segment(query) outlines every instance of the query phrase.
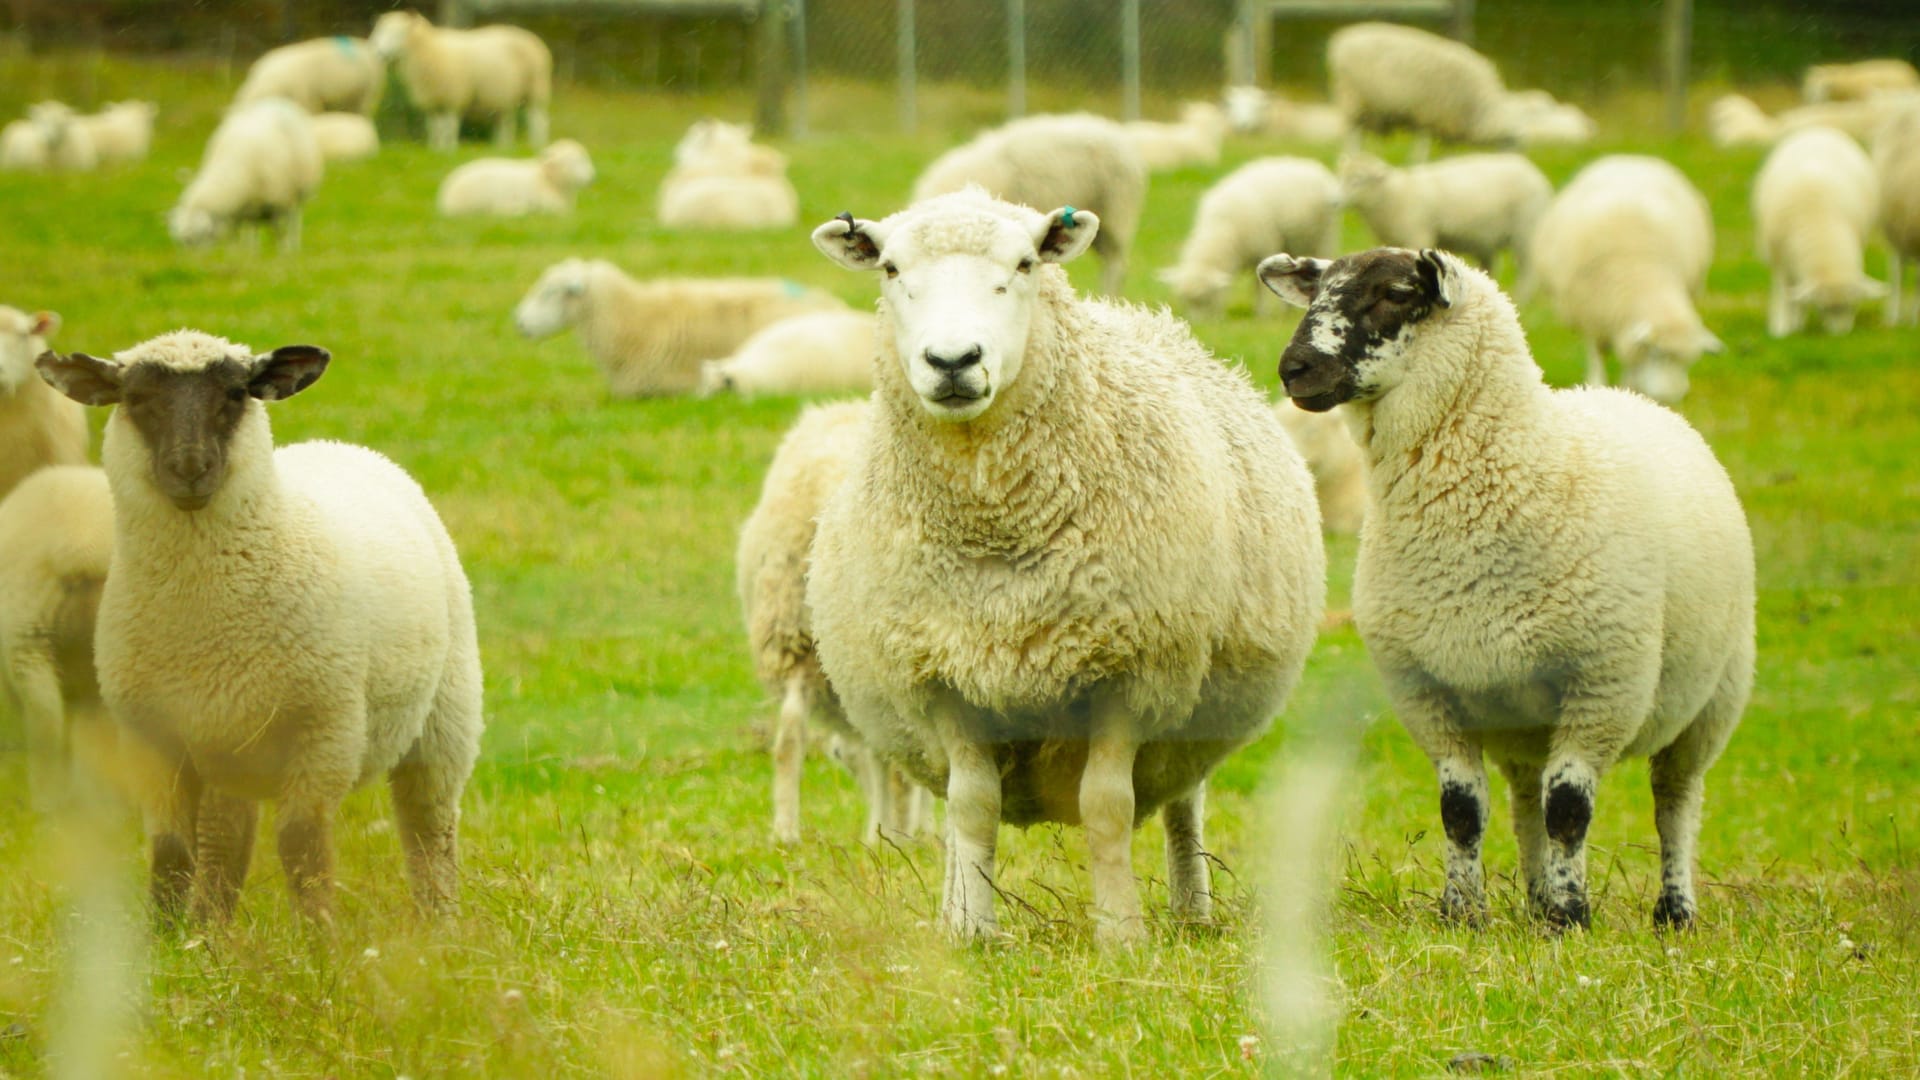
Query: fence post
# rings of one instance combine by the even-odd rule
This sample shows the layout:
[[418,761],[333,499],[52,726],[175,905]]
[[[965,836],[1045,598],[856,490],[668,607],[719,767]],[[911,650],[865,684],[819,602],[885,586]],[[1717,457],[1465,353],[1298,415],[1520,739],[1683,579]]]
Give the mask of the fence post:
[[1008,106],[1009,118],[1019,118],[1026,113],[1026,49],[1025,0],[1007,0],[1009,74],[1008,95]]
[[1128,121],[1138,120],[1140,116],[1140,98],[1141,94],[1139,0],[1122,0],[1121,10],[1122,24],[1121,33],[1123,93],[1122,118]]
[[1687,118],[1687,97],[1692,29],[1692,0],[1667,0],[1665,14],[1665,38],[1666,52],[1665,77],[1668,100],[1668,127],[1677,134],[1685,129]]
[[755,36],[756,97],[755,128],[768,135],[781,135],[787,131],[786,100],[786,13],[786,0],[762,0]]
[[1452,23],[1453,38],[1462,43],[1472,45],[1474,36],[1475,0],[1454,0],[1454,13]]
[[917,129],[915,31],[914,24],[915,0],[897,0],[897,63],[899,86],[898,92],[901,126],[904,133],[913,134]]
[[790,38],[789,42],[791,98],[792,102],[790,134],[795,137],[802,137],[808,134],[809,108],[807,92],[808,86],[808,72],[806,18],[806,0],[790,0]]

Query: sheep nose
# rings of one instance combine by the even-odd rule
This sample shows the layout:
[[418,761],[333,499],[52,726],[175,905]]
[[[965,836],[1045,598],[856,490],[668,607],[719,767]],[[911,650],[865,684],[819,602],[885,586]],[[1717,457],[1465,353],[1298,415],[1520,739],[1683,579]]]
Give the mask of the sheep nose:
[[169,461],[169,470],[178,480],[191,484],[202,479],[212,470],[213,458],[211,454],[196,450],[179,452]]
[[1305,376],[1312,368],[1315,355],[1311,350],[1290,345],[1282,354],[1279,373],[1283,382],[1291,382]]
[[982,347],[976,344],[957,356],[942,356],[930,348],[924,351],[924,356],[928,364],[936,369],[950,374],[959,372],[980,362],[983,355]]

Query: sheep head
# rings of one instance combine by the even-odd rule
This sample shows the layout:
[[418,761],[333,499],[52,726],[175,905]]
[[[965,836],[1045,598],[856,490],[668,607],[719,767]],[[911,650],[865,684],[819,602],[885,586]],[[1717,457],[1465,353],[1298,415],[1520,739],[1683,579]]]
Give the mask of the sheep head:
[[1438,251],[1379,248],[1331,261],[1280,254],[1269,257],[1257,268],[1260,281],[1286,302],[1308,309],[1281,357],[1280,371],[1287,393],[1298,407],[1319,413],[1349,401],[1375,399],[1405,376],[1405,355],[1420,323],[1454,303],[1463,269],[1453,256]]
[[849,269],[880,271],[884,321],[892,331],[899,368],[927,414],[943,422],[966,422],[979,418],[1020,374],[1045,264],[1066,262],[1087,250],[1100,224],[1094,213],[1064,206],[1047,214],[995,200],[976,187],[925,201],[878,222],[841,215],[815,229],[812,241],[827,257]]
[[513,319],[516,327],[526,338],[537,339],[551,336],[578,322],[582,314],[591,266],[585,260],[570,258],[550,266],[515,308]]
[[36,377],[34,366],[36,357],[46,349],[45,338],[55,333],[60,325],[58,314],[45,311],[27,313],[0,305],[0,396],[12,396],[29,380]]
[[382,61],[391,62],[407,52],[412,37],[417,29],[431,26],[427,19],[415,11],[387,11],[376,19],[369,41],[371,48]]

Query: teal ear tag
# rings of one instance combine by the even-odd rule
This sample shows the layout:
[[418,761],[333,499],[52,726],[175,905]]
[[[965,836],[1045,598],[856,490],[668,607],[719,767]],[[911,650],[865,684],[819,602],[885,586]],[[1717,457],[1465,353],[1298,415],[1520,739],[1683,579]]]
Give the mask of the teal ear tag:
[[1069,205],[1063,208],[1063,222],[1066,227],[1071,228],[1075,228],[1074,218],[1075,208]]

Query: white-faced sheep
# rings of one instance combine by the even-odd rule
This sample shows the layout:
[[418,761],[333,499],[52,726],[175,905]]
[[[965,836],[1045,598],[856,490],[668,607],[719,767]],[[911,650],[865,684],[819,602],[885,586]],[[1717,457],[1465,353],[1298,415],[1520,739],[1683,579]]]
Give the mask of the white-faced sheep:
[[1102,292],[1119,296],[1124,283],[1127,260],[1145,203],[1149,175],[1120,123],[1090,114],[1034,116],[1003,125],[941,155],[924,170],[915,183],[911,199],[916,202],[976,184],[1001,199],[1033,207],[1068,206],[1094,211],[1102,222],[1093,246],[1103,259]]
[[872,366],[874,351],[875,319],[871,313],[845,310],[823,310],[786,317],[755,332],[731,356],[702,363],[699,396],[707,397],[723,393],[748,397],[758,394],[812,394],[870,391],[873,383]]
[[843,302],[828,294],[780,279],[672,279],[638,282],[604,260],[566,259],[549,267],[515,308],[514,323],[529,338],[546,338],[574,326],[587,350],[605,372],[615,397],[638,397],[689,393],[699,386],[701,362],[729,355],[757,330],[782,319],[809,311],[846,309]]
[[296,251],[300,246],[302,206],[316,191],[323,176],[323,162],[308,114],[287,100],[269,98],[232,109],[211,136],[198,171],[168,216],[168,228],[175,241],[188,246],[208,244],[232,232],[236,226],[263,224],[275,230],[282,251]]
[[1873,143],[1873,158],[1878,176],[1880,193],[1879,222],[1890,247],[1888,279],[1890,295],[1885,311],[1887,325],[1898,325],[1904,316],[1908,322],[1920,322],[1920,294],[1916,294],[1911,305],[1905,304],[1905,265],[1910,261],[1920,261],[1920,104],[1912,105],[1893,116],[1877,133]]
[[576,194],[595,178],[595,170],[585,147],[572,139],[561,139],[550,144],[534,159],[483,158],[466,163],[453,170],[440,185],[437,202],[440,214],[448,216],[477,215],[506,216],[567,213],[573,209]]
[[1911,63],[1901,59],[1884,58],[1842,63],[1809,66],[1804,76],[1802,86],[1803,98],[1810,103],[1862,100],[1887,94],[1920,90],[1920,74]]
[[343,112],[326,112],[313,115],[310,120],[317,145],[324,161],[347,161],[364,159],[377,155],[380,145],[377,129],[371,120],[358,114]]
[[869,402],[859,401],[808,408],[783,440],[769,467],[759,502],[743,526],[736,560],[737,584],[756,676],[781,701],[773,739],[773,834],[781,844],[800,840],[799,805],[806,722],[810,716],[822,722],[840,741],[835,754],[854,774],[867,800],[868,815],[861,838],[871,845],[885,832],[903,836],[919,831],[920,792],[893,775],[898,769],[883,761],[852,728],[818,661],[805,594],[807,568],[820,508],[856,465],[867,435]]
[[1663,402],[1677,402],[1689,388],[1688,368],[1704,353],[1719,353],[1724,346],[1703,324],[1693,302],[1701,294],[1714,247],[1707,200],[1676,168],[1657,158],[1617,155],[1600,159],[1579,172],[1558,195],[1534,228],[1526,274],[1543,289],[1560,318],[1586,339],[1588,384],[1607,385],[1603,348],[1611,351],[1623,367],[1623,383]]
[[1203,102],[1191,102],[1184,106],[1179,122],[1135,121],[1124,124],[1125,130],[1143,164],[1152,172],[1189,167],[1218,165],[1223,141],[1229,127],[1225,112],[1218,106]]
[[1350,154],[1340,161],[1340,175],[1346,203],[1357,211],[1382,245],[1416,248],[1439,246],[1471,257],[1490,270],[1501,251],[1514,251],[1516,264],[1523,264],[1532,229],[1553,198],[1552,184],[1532,161],[1517,153],[1466,154],[1399,170],[1368,154]]
[[[1296,249],[1334,255],[1338,251],[1341,197],[1339,182],[1323,164],[1307,158],[1273,157],[1251,161],[1219,180],[1202,196],[1196,208],[1194,224],[1183,245],[1178,263],[1158,275],[1181,303],[1197,316],[1210,317],[1220,314],[1229,289],[1271,251]],[[1255,286],[1253,307],[1257,315],[1264,305],[1264,291]]]
[[705,173],[694,175],[671,175],[663,181],[656,206],[660,224],[672,228],[763,229],[789,226],[799,218],[798,193],[784,175],[720,175]]
[[1809,308],[1817,310],[1828,333],[1841,334],[1851,330],[1859,304],[1886,296],[1886,287],[1866,276],[1863,267],[1864,247],[1872,233],[1879,208],[1879,185],[1872,161],[1853,139],[1830,128],[1808,128],[1786,136],[1771,151],[1756,180],[1752,197],[1757,251],[1772,271],[1768,323],[1770,334],[1779,338],[1800,330]]
[[235,96],[235,104],[242,105],[272,98],[285,98],[311,113],[335,111],[372,115],[378,103],[386,81],[385,67],[368,40],[338,35],[298,42],[267,51],[254,62]]
[[1725,147],[1767,145],[1779,137],[1780,125],[1749,98],[1738,94],[1728,94],[1716,99],[1709,108],[1708,125],[1710,138],[1716,146]]
[[91,171],[98,166],[99,158],[90,129],[71,107],[56,101],[46,101],[31,105],[26,119],[12,122],[0,134],[0,168],[18,170]]
[[1515,135],[1505,108],[1506,91],[1494,63],[1468,46],[1417,28],[1385,23],[1359,23],[1333,32],[1327,45],[1330,98],[1349,120],[1353,130],[1351,149],[1356,149],[1360,131],[1390,132],[1402,128],[1416,132],[1415,161],[1426,159],[1431,137],[1453,142],[1494,143],[1510,141]]
[[150,101],[124,101],[110,104],[97,113],[78,117],[76,122],[87,131],[99,162],[103,164],[128,163],[145,160],[149,152],[157,106]]
[[160,336],[103,360],[80,354],[43,356],[39,366],[49,381],[83,404],[117,406],[107,421],[102,456],[113,502],[113,563],[100,598],[95,650],[101,692],[126,745],[150,770],[138,783],[152,835],[152,890],[159,911],[177,915],[190,887],[194,915],[218,918],[230,913],[246,872],[259,800],[277,801],[278,848],[298,909],[323,921],[330,917],[334,813],[353,788],[385,774],[415,898],[428,910],[445,910],[455,901],[458,801],[477,755],[483,722],[481,670],[470,591],[453,543],[420,486],[392,461],[364,447],[311,441],[275,450],[264,404],[298,394],[322,375],[330,355],[313,346],[287,346],[264,355],[211,335],[185,330]]
[[1324,530],[1330,533],[1354,534],[1358,532],[1365,516],[1367,495],[1364,457],[1344,419],[1331,413],[1308,412],[1283,400],[1276,407],[1276,413],[1292,442],[1301,455],[1312,475]]
[[881,329],[870,435],[860,464],[821,511],[807,591],[821,663],[861,735],[948,801],[943,924],[966,938],[995,932],[994,852],[1000,823],[1079,822],[1087,828],[1098,936],[1129,941],[1145,931],[1129,850],[1134,827],[1158,809],[1166,826],[1170,903],[1177,918],[1207,919],[1211,901],[1201,828],[1204,779],[1219,761],[1266,728],[1300,673],[1324,602],[1324,560],[1310,478],[1268,405],[1243,372],[1223,366],[1168,314],[1076,296],[1059,264],[1087,249],[1100,222],[1088,211],[1015,207],[973,189],[920,203],[879,222],[839,217],[814,231],[815,245],[846,268],[879,271]]
[[84,409],[47,387],[35,370],[35,359],[48,349],[46,339],[59,330],[60,316],[48,311],[28,313],[0,304],[0,496],[4,496],[31,473],[45,466],[86,463],[89,437]]
[[496,25],[468,30],[437,28],[415,11],[388,11],[376,20],[370,42],[376,54],[394,64],[413,105],[426,115],[429,147],[452,151],[457,145],[461,118],[492,119],[496,146],[511,146],[515,140],[515,114],[524,107],[529,143],[538,149],[548,142],[548,108],[551,94],[552,64],[551,52],[541,38],[519,27]]
[[1262,134],[1309,143],[1337,144],[1348,137],[1350,126],[1341,110],[1329,104],[1293,101],[1257,86],[1230,86],[1224,93],[1224,110],[1232,130],[1244,134]]
[[112,732],[101,704],[93,660],[95,617],[112,547],[111,501],[103,471],[83,465],[58,465],[39,469],[0,499],[0,678],[25,728],[29,755],[29,784],[35,809],[51,813],[67,801],[69,770],[91,769],[96,775],[107,765]]
[[1354,623],[1382,675],[1402,724],[1436,767],[1448,851],[1444,911],[1473,922],[1487,911],[1479,853],[1490,806],[1483,755],[1507,776],[1524,879],[1535,911],[1560,924],[1586,925],[1585,845],[1599,777],[1624,756],[1650,756],[1662,885],[1652,918],[1660,926],[1686,926],[1696,914],[1692,867],[1706,773],[1740,719],[1755,671],[1755,585],[1752,543],[1738,496],[1710,448],[1680,416],[1635,394],[1606,389],[1550,390],[1530,354],[1515,309],[1490,278],[1444,252],[1379,249],[1332,262],[1279,255],[1262,264],[1261,277],[1282,296],[1309,309],[1280,358],[1287,394],[1304,409],[1344,408],[1368,461],[1369,503],[1353,583]]

